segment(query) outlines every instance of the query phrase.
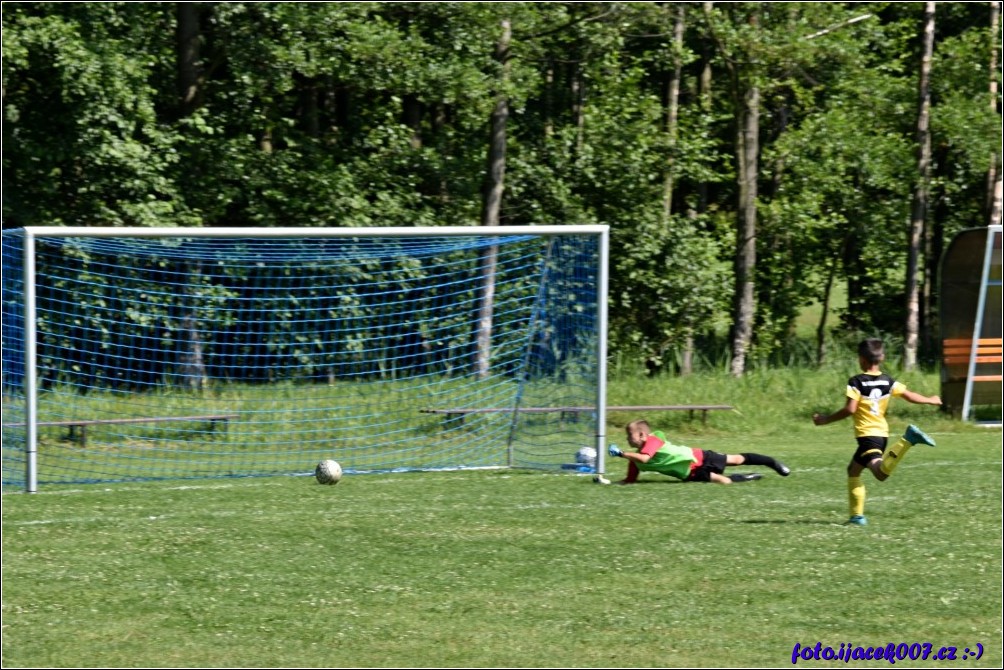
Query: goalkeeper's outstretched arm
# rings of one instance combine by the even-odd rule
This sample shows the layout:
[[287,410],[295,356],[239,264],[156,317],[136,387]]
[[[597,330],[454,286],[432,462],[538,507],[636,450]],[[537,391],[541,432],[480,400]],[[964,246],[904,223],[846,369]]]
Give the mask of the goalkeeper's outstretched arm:
[[[629,461],[627,473],[624,479],[618,483],[623,485],[632,484],[636,482],[640,473],[638,468],[633,461]],[[629,454],[624,453],[626,458]],[[634,453],[629,455],[635,455]]]

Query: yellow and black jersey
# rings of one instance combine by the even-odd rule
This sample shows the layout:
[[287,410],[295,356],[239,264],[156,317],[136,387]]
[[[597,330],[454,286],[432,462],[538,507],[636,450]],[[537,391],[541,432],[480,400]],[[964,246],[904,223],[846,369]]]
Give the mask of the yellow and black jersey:
[[857,409],[853,415],[855,436],[860,437],[872,436],[889,437],[889,430],[885,415],[891,397],[900,396],[907,390],[906,386],[881,372],[872,373],[868,372],[849,378],[846,396],[858,402]]

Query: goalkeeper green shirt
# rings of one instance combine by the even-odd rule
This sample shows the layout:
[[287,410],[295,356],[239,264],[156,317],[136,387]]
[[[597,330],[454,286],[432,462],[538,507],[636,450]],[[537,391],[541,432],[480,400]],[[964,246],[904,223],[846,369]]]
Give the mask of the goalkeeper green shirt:
[[662,431],[654,431],[648,438],[639,453],[651,455],[647,463],[636,463],[637,468],[641,471],[658,473],[685,480],[689,477],[693,466],[703,460],[693,448],[672,444]]

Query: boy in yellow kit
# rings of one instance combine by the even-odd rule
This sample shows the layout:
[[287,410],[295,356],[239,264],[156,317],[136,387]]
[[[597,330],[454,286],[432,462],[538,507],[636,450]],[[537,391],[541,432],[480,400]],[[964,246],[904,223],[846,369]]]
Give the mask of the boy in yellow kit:
[[911,403],[919,404],[942,405],[939,396],[924,396],[908,390],[906,386],[880,371],[879,366],[885,359],[883,343],[878,339],[865,339],[858,346],[859,364],[863,372],[849,379],[846,391],[846,405],[831,415],[813,414],[813,424],[821,426],[853,415],[855,435],[858,447],[847,468],[850,517],[847,523],[855,525],[868,525],[864,515],[865,489],[861,479],[862,472],[868,468],[879,482],[887,479],[912,445],[919,444],[935,446],[935,442],[916,426],[910,425],[897,443],[886,451],[889,430],[885,415],[891,397],[901,397]]

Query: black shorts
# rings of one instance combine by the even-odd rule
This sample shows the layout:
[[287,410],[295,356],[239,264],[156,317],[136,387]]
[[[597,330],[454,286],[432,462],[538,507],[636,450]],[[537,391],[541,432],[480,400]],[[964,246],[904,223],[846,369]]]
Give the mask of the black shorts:
[[702,450],[703,456],[703,463],[698,467],[692,470],[687,480],[697,482],[709,482],[711,473],[718,474],[723,474],[727,464],[726,455],[721,453],[709,450]]
[[876,436],[856,437],[858,447],[852,460],[863,467],[867,468],[869,463],[876,458],[881,458],[887,446],[887,438]]

